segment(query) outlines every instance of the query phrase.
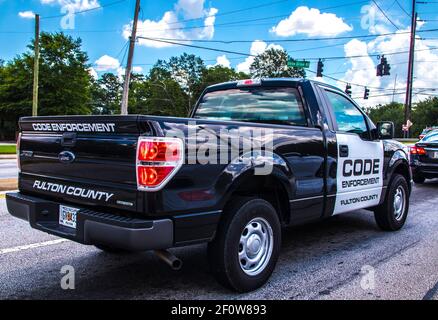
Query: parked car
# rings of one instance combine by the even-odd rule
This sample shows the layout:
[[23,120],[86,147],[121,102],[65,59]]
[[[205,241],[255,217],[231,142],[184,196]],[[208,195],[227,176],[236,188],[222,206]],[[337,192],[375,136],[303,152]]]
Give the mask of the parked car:
[[[212,271],[221,284],[240,292],[254,290],[265,283],[273,271],[281,249],[282,227],[306,223],[365,208],[373,210],[378,227],[392,232],[402,228],[408,215],[411,177],[407,153],[402,144],[392,140],[395,124],[386,121],[375,125],[354,101],[342,91],[326,84],[301,79],[263,79],[224,83],[207,87],[189,118],[180,118],[138,115],[122,116],[79,116],[27,117],[20,119],[19,160],[19,192],[6,194],[8,210],[14,216],[28,221],[33,228],[87,245],[93,245],[108,252],[155,250],[160,258],[177,269],[182,263],[166,249],[207,242],[209,263]],[[209,161],[201,163],[199,155],[208,157]]]
[[438,130],[438,127],[434,126],[435,127],[428,127],[424,129],[423,130],[419,136],[419,140],[422,140],[427,134],[431,132],[431,131]]
[[420,184],[424,183],[425,179],[430,179],[438,177],[438,130],[435,130],[428,133],[425,137],[410,148],[410,162],[412,170],[413,177],[413,181]]

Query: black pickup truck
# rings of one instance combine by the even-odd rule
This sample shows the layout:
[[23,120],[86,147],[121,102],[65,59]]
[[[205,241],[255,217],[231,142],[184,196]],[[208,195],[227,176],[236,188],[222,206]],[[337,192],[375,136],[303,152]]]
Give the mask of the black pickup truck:
[[400,229],[407,218],[411,188],[411,175],[407,151],[400,143],[392,140],[394,125],[386,121],[375,125],[350,97],[335,87],[304,79],[261,79],[225,83],[207,87],[189,118],[178,118],[142,115],[116,116],[80,116],[28,117],[20,119],[19,158],[19,192],[6,194],[9,213],[27,221],[36,229],[110,252],[154,250],[166,261],[179,261],[165,249],[208,242],[208,257],[212,271],[221,283],[234,290],[242,292],[256,289],[265,283],[273,271],[280,252],[283,227],[301,224],[364,208],[374,212],[376,222],[381,229],[391,231]]

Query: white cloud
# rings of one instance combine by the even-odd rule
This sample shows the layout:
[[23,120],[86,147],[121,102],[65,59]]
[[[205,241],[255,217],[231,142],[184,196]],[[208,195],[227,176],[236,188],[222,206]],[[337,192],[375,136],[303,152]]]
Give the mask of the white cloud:
[[136,73],[141,73],[143,72],[143,68],[140,66],[134,66],[132,69],[133,72]]
[[43,4],[50,4],[48,5],[57,4],[61,6],[61,7],[65,7],[69,10],[77,12],[78,11],[80,11],[92,9],[99,7],[100,7],[99,0],[41,0],[42,5]]
[[[376,66],[379,62],[375,57],[353,58],[349,60],[350,67],[345,74],[342,80],[350,82],[385,89],[381,90],[370,88],[370,100],[357,99],[362,105],[371,106],[392,102],[395,76],[397,75],[397,81],[395,84],[395,89],[394,101],[403,103],[405,98],[404,94],[406,86],[409,38],[409,34],[405,33],[409,28],[398,30],[396,35],[392,36],[380,36],[367,43],[354,39],[345,45],[345,55],[360,55],[390,53],[399,53],[397,54],[387,54],[386,57],[391,67],[390,76],[376,77]],[[438,51],[430,49],[434,46],[427,41],[416,39],[416,47],[414,69],[414,90],[413,101],[415,102],[423,99],[427,96],[421,95],[417,95],[414,93],[426,88],[438,88],[438,68],[430,67],[438,62]],[[364,88],[352,85],[353,97],[362,97]],[[338,86],[342,88],[346,85],[339,81]],[[380,97],[371,97],[374,95],[380,95]],[[425,93],[432,93],[426,90]]]
[[196,19],[204,16],[204,0],[179,0],[177,4],[175,6],[175,10],[179,12],[182,12],[184,19]]
[[236,70],[239,72],[249,73],[250,71],[250,67],[254,60],[254,56],[258,55],[264,52],[265,50],[273,48],[276,49],[280,49],[280,50],[284,49],[281,45],[271,44],[267,45],[267,43],[263,41],[259,40],[256,40],[251,43],[250,53],[252,56],[247,57],[243,62],[237,65]]
[[204,27],[200,32],[198,36],[199,38],[212,39],[214,35],[214,25],[216,17],[214,16],[217,14],[218,10],[216,8],[212,8],[208,11],[207,12],[206,17],[204,21]]
[[[375,69],[376,67],[374,61],[377,61],[368,55],[368,50],[366,42],[361,41],[357,39],[353,39],[344,45],[345,56],[363,56],[365,57],[350,58],[349,62],[351,66],[344,76],[342,80],[353,83],[360,84],[370,87],[381,87],[381,78],[376,76]],[[364,88],[352,85],[352,96],[355,97],[363,96]],[[340,88],[344,88],[346,83],[338,81],[337,86]],[[375,102],[370,98],[366,103],[371,104]]]
[[116,71],[118,77],[120,81],[123,81],[123,77],[125,76],[126,69],[122,67],[118,67]]
[[[163,38],[180,40],[195,39],[211,39],[214,35],[214,26],[217,12],[216,8],[204,9],[204,0],[179,0],[173,10],[165,12],[160,20],[153,20],[147,19],[142,21],[138,21],[137,32],[137,37],[159,38]],[[172,44],[144,39],[138,39],[139,45],[156,48],[170,47],[175,45]],[[185,19],[204,18],[203,27],[198,28],[180,29],[188,26],[180,19],[180,15]],[[132,22],[123,27],[123,37],[127,40],[131,36]]]
[[18,13],[19,17],[26,19],[33,19],[35,17],[35,13],[32,11],[23,11]]
[[272,27],[270,31],[278,36],[286,37],[295,35],[301,33],[310,36],[334,36],[349,31],[353,30],[353,27],[346,24],[343,19],[338,17],[334,14],[330,13],[321,13],[320,10],[313,8],[309,8],[305,6],[300,6],[292,12],[289,17],[279,22],[276,26]]
[[88,69],[89,74],[95,79],[97,80],[98,78],[98,74],[95,69],[91,67],[91,68]]
[[216,58],[216,63],[213,65],[209,65],[207,66],[208,68],[216,66],[222,66],[228,68],[232,67],[230,62],[226,56],[227,55],[221,55]]
[[107,55],[102,55],[99,59],[95,61],[95,70],[100,72],[107,71],[116,70],[120,67],[120,63],[117,59]]

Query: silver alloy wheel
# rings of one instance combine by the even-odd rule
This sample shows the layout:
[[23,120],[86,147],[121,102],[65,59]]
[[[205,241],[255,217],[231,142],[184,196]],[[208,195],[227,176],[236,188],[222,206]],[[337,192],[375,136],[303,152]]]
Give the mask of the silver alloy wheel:
[[394,214],[396,220],[399,221],[403,218],[406,205],[406,199],[404,187],[400,186],[396,189],[393,202]]
[[257,275],[263,271],[269,262],[273,251],[274,240],[272,229],[268,221],[263,218],[258,217],[251,220],[245,227],[242,232],[239,243],[238,257],[241,269],[248,275],[253,276]]

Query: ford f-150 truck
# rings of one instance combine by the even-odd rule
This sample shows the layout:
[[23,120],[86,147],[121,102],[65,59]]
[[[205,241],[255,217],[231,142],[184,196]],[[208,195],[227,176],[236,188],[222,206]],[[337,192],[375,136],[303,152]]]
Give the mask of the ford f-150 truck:
[[6,194],[9,213],[29,222],[32,228],[111,252],[154,250],[166,261],[179,261],[166,249],[208,242],[207,254],[212,271],[220,283],[239,292],[254,290],[265,283],[273,271],[280,252],[283,227],[302,224],[361,209],[373,210],[378,227],[393,232],[403,226],[408,214],[411,179],[407,150],[393,139],[393,122],[383,122],[375,125],[350,97],[335,87],[309,80],[285,78],[237,81],[210,86],[204,91],[189,118],[180,118],[140,115],[118,116],[62,116],[21,118],[18,146],[19,162],[19,192]]

